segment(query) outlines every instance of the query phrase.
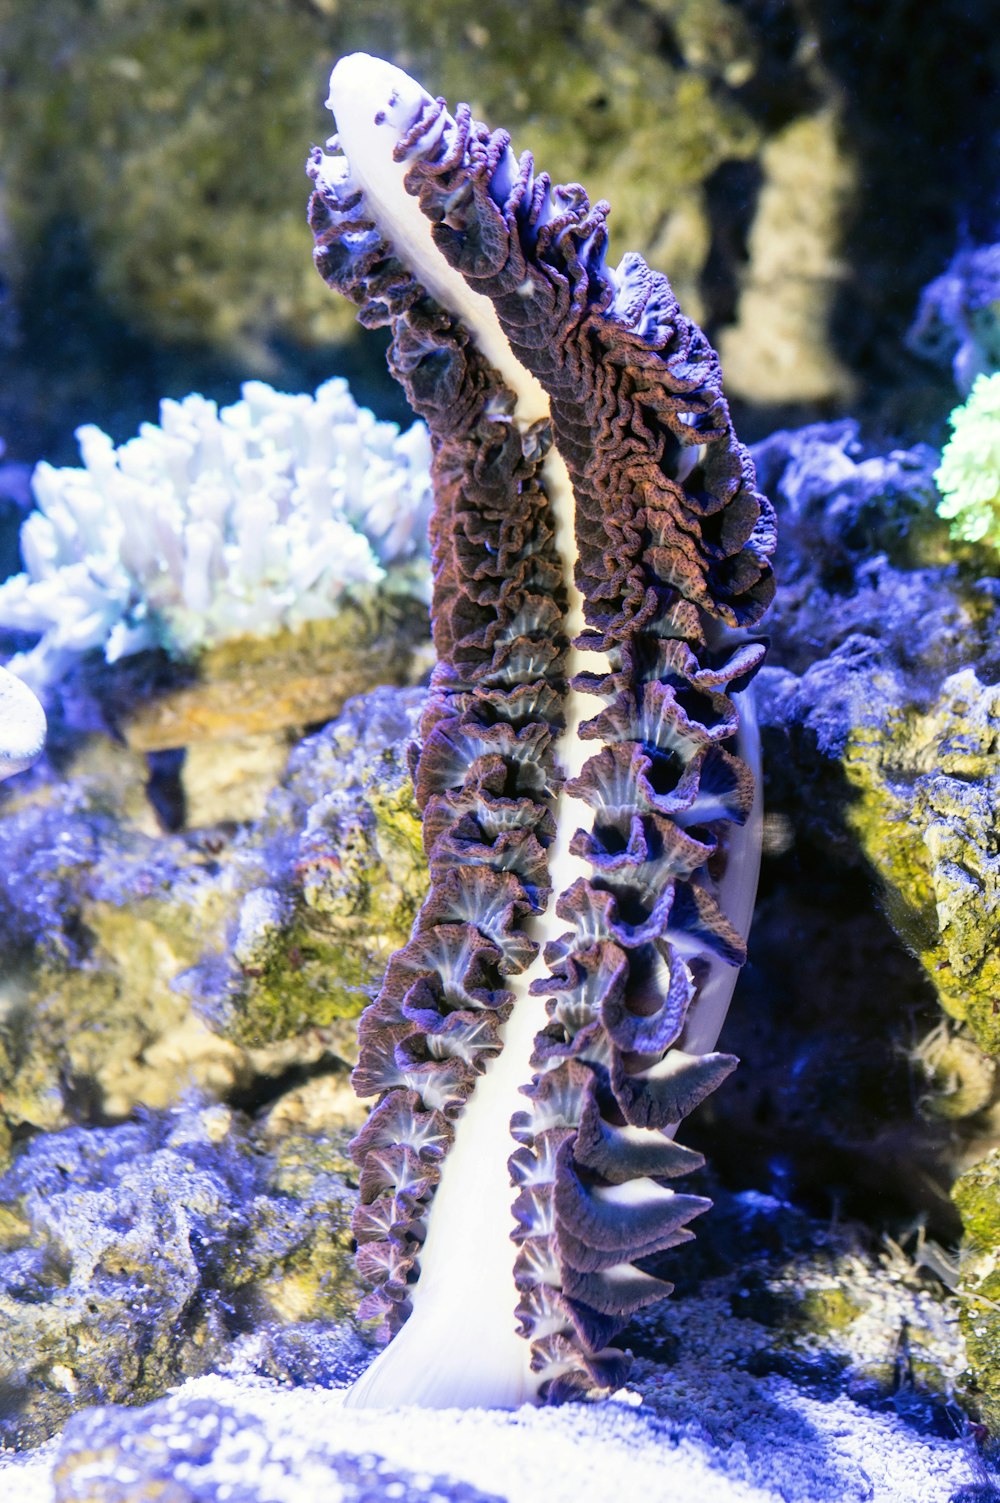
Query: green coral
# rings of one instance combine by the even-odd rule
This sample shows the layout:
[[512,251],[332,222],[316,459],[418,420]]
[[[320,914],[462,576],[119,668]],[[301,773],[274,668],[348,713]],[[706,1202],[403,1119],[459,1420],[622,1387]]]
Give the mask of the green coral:
[[950,521],[953,538],[970,543],[985,542],[1000,551],[1000,377],[999,373],[977,377],[967,401],[953,412],[950,419],[953,433],[942,454],[941,463],[934,478],[943,495],[937,509],[940,516]]

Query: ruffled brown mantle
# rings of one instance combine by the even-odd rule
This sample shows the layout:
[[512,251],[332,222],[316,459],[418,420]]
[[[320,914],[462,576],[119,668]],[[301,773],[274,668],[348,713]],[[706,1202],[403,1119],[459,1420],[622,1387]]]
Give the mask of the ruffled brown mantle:
[[[356,1089],[379,1100],[352,1149],[360,1170],[359,1265],[373,1287],[362,1308],[390,1337],[407,1316],[430,1202],[469,1093],[500,1047],[514,997],[506,983],[535,959],[525,920],[550,902],[547,862],[559,776],[553,753],[568,687],[597,695],[605,707],[580,729],[598,748],[565,790],[593,810],[592,828],[574,833],[571,848],[590,872],[554,898],[566,931],[545,949],[549,976],[531,987],[545,997],[549,1023],[537,1036],[525,1108],[511,1120],[512,1231],[518,1329],[530,1343],[541,1395],[553,1400],[621,1382],[628,1362],[610,1343],[635,1310],[670,1290],[636,1263],[691,1237],[687,1225],[708,1203],[669,1184],[701,1161],[672,1140],[672,1128],[733,1069],[732,1056],[684,1052],[684,1030],[709,956],[739,966],[745,945],[714,895],[728,855],[727,833],[749,816],[754,776],[733,749],[739,715],[731,695],[747,686],[765,651],[746,635],[772,599],[773,510],[756,489],[752,462],[733,432],[714,350],[678,308],[667,280],[630,254],[613,273],[604,264],[607,207],[535,173],[529,153],[515,161],[505,132],[488,132],[463,105],[442,131],[443,100],[428,105],[396,149],[441,253],[475,291],[491,299],[515,356],[549,394],[552,420],[523,431],[510,419],[515,401],[462,326],[423,289],[370,220],[361,194],[332,184],[315,153],[310,217],[321,275],[359,305],[362,323],[392,328],[390,366],[433,435],[435,496],[433,630],[438,659],[413,770],[433,885],[407,945],[391,962],[380,995],[362,1016]],[[567,464],[576,500],[577,586],[584,599],[585,630],[574,645],[604,653],[608,671],[567,681],[563,572],[540,470],[553,441]]]

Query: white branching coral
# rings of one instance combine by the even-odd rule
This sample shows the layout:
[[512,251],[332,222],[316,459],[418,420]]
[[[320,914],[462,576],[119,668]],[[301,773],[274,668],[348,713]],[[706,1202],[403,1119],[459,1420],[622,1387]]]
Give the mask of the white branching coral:
[[142,424],[138,436],[118,447],[93,424],[76,430],[84,468],[57,468],[41,462],[31,478],[36,507],[22,526],[21,542],[26,571],[0,585],[0,627],[41,634],[38,645],[9,664],[24,678],[39,685],[60,676],[74,655],[100,647],[109,662],[153,646],[186,658],[224,638],[265,634],[335,614],[346,593],[385,587],[425,596],[429,593],[426,526],[430,508],[429,439],[420,422],[404,433],[355,404],[345,380],[336,377],[320,386],[314,396],[284,394],[257,380],[243,385],[241,400],[223,409],[198,394],[160,404],[160,425]]

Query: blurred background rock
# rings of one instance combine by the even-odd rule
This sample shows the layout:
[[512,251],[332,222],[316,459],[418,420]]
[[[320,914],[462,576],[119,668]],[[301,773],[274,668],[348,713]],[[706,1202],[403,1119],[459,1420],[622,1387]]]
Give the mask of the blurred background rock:
[[331,130],[323,102],[332,60],[355,49],[380,52],[489,122],[511,128],[516,148],[531,147],[539,167],[613,201],[612,255],[636,248],[671,276],[683,305],[720,344],[746,435],[860,406],[888,422],[948,410],[927,391],[937,379],[900,345],[921,288],[946,265],[962,236],[992,237],[987,151],[1000,121],[1000,42],[984,6],[904,0],[889,9],[860,0],[536,0],[532,3],[392,0],[49,0],[41,7],[0,0],[0,363],[0,427],[12,461],[71,461],[74,426],[96,421],[119,442],[154,414],[159,398],[196,389],[228,401],[251,375],[296,392],[337,371],[383,416],[404,416],[372,336],[360,341],[350,308],[331,299],[311,268],[303,162],[310,143]]

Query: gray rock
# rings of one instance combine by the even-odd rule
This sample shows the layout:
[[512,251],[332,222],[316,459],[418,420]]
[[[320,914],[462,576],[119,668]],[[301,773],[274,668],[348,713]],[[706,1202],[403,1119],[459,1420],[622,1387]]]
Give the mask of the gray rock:
[[[775,434],[755,451],[763,484],[779,509],[778,598],[769,623],[773,649],[755,687],[764,748],[766,831],[762,879],[747,967],[727,1023],[725,1042],[743,1061],[701,1143],[714,1164],[784,1195],[794,1186],[828,1196],[831,1184],[845,1209],[882,1225],[887,1214],[922,1214],[946,1241],[958,1233],[946,1188],[963,1162],[993,1138],[995,1072],[980,1051],[990,1038],[995,918],[990,915],[996,821],[987,812],[995,795],[989,762],[1000,637],[995,601],[978,555],[954,549],[934,509],[933,452],[922,446],[883,454],[862,445],[855,423],[839,422]],[[964,1115],[960,1129],[941,1124]]]
[[382,689],[351,702],[337,720],[299,745],[259,822],[180,834],[155,831],[143,793],[144,761],[103,737],[91,737],[60,767],[50,766],[10,784],[0,823],[0,951],[8,957],[0,981],[0,1160],[10,1134],[125,1118],[138,1103],[159,1109],[177,1101],[192,1084],[218,1098],[245,1091],[288,1070],[351,1057],[354,1022],[392,951],[406,939],[427,880],[406,758],[423,691]]
[[[0,1183],[0,1445],[38,1444],[76,1410],[95,1403],[149,1401],[186,1376],[204,1372],[228,1358],[239,1335],[252,1323],[261,1333],[284,1322],[331,1322],[353,1309],[358,1297],[351,1261],[350,1192],[344,1179],[343,1135],[290,1134],[267,1152],[244,1117],[218,1106],[167,1113],[111,1128],[41,1134],[27,1147]],[[258,1353],[257,1370],[272,1373],[307,1354],[282,1349],[280,1337],[276,1349]]]
[[907,342],[914,351],[937,364],[950,366],[958,390],[966,396],[978,375],[991,373],[1000,368],[1000,247],[999,243],[959,252],[944,272],[924,289]]

